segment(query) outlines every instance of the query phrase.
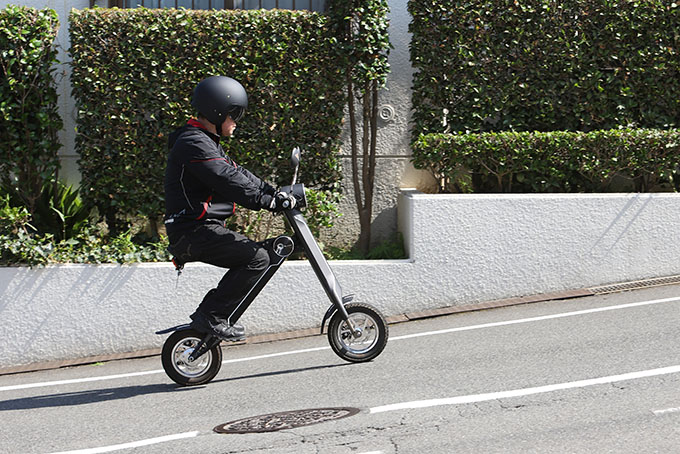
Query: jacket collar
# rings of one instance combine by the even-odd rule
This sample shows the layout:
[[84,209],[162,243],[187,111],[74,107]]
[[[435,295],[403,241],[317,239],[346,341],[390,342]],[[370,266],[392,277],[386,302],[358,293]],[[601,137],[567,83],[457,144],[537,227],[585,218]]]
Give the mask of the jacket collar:
[[212,139],[217,143],[219,144],[220,140],[220,136],[211,132],[207,130],[203,124],[197,120],[192,118],[187,121],[187,125],[201,129],[204,132]]

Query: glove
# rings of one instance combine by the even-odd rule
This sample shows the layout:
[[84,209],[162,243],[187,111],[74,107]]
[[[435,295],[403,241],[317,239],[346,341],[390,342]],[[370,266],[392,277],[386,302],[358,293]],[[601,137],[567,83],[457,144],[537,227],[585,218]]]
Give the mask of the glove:
[[277,192],[274,196],[270,205],[269,210],[275,212],[279,212],[285,210],[294,208],[296,205],[296,200],[294,196],[285,192]]

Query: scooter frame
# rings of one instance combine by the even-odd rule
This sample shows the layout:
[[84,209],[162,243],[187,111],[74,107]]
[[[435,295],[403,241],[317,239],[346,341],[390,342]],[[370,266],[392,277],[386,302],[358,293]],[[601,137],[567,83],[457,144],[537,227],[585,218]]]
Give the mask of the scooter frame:
[[353,325],[345,308],[344,304],[352,301],[353,295],[342,296],[342,289],[337,279],[324,256],[302,214],[299,210],[294,209],[284,211],[284,214],[289,224],[293,229],[295,233],[295,237],[302,245],[306,255],[318,279],[325,291],[331,302],[331,305],[324,316],[321,325],[321,332],[322,334],[326,322],[336,311],[340,311],[344,319],[354,331],[356,336],[361,335],[360,331]]
[[[331,303],[322,320],[321,329],[321,335],[327,322],[338,310],[350,328],[354,336],[358,338],[362,335],[362,330],[353,323],[344,305],[353,300],[353,295],[342,296],[342,289],[319,246],[301,211],[295,208],[282,211],[294,233],[294,238],[284,235],[264,241],[269,244],[270,265],[237,306],[236,310],[231,314],[228,320],[229,324],[238,320],[264,288],[288,257],[302,246],[308,260]],[[209,333],[203,339],[200,345],[190,357],[193,362],[221,341]],[[305,206],[304,186],[300,184],[282,187],[283,191],[294,195],[299,202],[300,206]],[[190,324],[181,324],[155,333],[166,334],[176,331],[189,328]],[[173,260],[178,272],[184,267]]]

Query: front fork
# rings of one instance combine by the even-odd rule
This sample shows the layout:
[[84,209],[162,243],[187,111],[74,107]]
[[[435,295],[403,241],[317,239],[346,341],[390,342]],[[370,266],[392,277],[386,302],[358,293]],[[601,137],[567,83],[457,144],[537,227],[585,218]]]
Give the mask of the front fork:
[[222,340],[211,334],[206,334],[202,339],[188,358],[188,362],[191,363],[195,361],[203,355],[214,347],[220,344],[221,341]]
[[353,295],[342,296],[342,289],[329,265],[308,225],[300,211],[296,209],[284,211],[284,215],[295,234],[295,240],[296,246],[301,245],[309,262],[332,304],[324,316],[321,327],[322,334],[326,322],[336,311],[340,311],[340,313],[352,331],[355,337],[361,336],[361,330],[353,324],[344,305],[353,299]]
[[350,294],[342,298],[342,304],[337,304],[335,303],[330,306],[323,318],[321,325],[321,329],[320,333],[323,334],[324,328],[327,321],[332,317],[335,312],[339,311],[343,318],[350,328],[355,338],[359,338],[362,334],[362,330],[354,325],[353,321],[349,317],[349,315],[344,305],[352,301],[354,296],[355,295]]

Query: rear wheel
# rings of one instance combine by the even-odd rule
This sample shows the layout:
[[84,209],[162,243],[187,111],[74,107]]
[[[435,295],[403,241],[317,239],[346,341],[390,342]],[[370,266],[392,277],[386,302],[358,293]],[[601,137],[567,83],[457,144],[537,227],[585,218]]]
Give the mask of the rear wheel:
[[174,332],[164,343],[161,356],[163,367],[168,377],[182,386],[199,385],[206,384],[214,378],[221,368],[222,352],[219,344],[215,345],[193,362],[189,358],[201,341],[205,334],[192,329],[185,329]]
[[353,331],[348,322],[344,320],[342,314],[337,310],[329,322],[328,336],[330,345],[336,354],[347,361],[354,362],[364,362],[372,360],[382,352],[388,342],[388,327],[383,317],[378,310],[369,305],[361,303],[353,303],[345,305],[350,320],[356,331]]

